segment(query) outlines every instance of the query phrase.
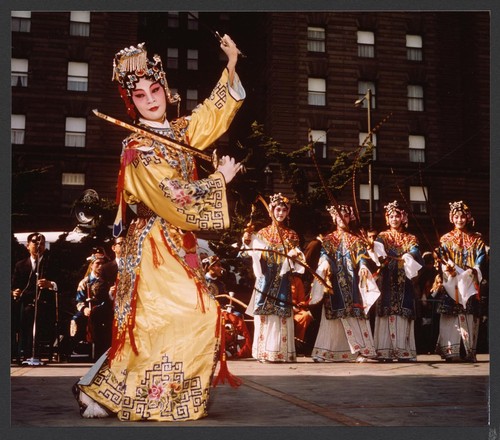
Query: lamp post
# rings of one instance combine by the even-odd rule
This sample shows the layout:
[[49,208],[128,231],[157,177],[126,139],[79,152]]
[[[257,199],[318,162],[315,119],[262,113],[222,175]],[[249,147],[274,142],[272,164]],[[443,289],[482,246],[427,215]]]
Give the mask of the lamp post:
[[268,195],[272,194],[273,190],[273,172],[269,165],[266,165],[265,170],[264,168],[265,182],[265,191]]
[[[355,101],[354,106],[359,107],[365,100],[367,103],[367,120],[368,140],[370,145],[373,145],[373,136],[371,128],[371,113],[372,93],[370,88],[368,88],[366,94],[362,98]],[[373,156],[369,158],[368,165],[368,176],[369,198],[369,224],[370,230],[373,226],[373,198],[374,200],[373,191],[372,168]]]

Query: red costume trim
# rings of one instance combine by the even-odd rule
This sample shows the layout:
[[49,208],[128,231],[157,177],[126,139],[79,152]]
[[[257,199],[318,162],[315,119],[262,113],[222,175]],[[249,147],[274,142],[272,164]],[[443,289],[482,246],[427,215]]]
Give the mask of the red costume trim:
[[219,312],[218,326],[221,337],[219,362],[220,362],[219,372],[217,376],[213,381],[212,385],[215,388],[220,381],[223,385],[226,381],[233,387],[239,387],[242,383],[241,379],[231,374],[228,369],[227,362],[227,357],[225,347],[225,319],[223,314],[220,314],[220,306],[218,306]]
[[[140,275],[138,272],[136,275],[131,301],[131,311],[128,316],[126,326],[127,327],[131,346],[134,353],[138,356],[138,352],[133,331],[135,324],[135,314],[137,302],[137,292],[140,279]],[[112,346],[110,349],[108,356],[110,364],[111,365],[113,359],[118,356],[124,345],[126,332],[124,331],[120,332],[118,328],[116,320],[113,321],[112,342]]]
[[149,238],[152,251],[153,263],[156,268],[160,266],[164,261],[162,257],[158,247],[155,242],[153,237],[151,235]]

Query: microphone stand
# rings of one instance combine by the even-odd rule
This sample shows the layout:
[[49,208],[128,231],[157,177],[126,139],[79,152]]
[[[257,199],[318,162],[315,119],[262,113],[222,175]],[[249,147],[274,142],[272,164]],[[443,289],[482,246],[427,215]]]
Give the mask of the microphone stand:
[[[44,365],[42,361],[36,357],[36,327],[38,307],[38,302],[40,291],[38,284],[39,277],[40,257],[37,248],[36,267],[36,273],[35,288],[34,319],[33,324],[32,347],[32,357],[22,362],[23,365],[35,366],[39,366]],[[39,241],[35,246],[39,247]]]
[[54,291],[55,299],[55,320],[56,338],[57,350],[56,354],[56,358],[57,362],[61,362],[61,336],[60,332],[59,311],[59,302],[58,291],[56,290]]

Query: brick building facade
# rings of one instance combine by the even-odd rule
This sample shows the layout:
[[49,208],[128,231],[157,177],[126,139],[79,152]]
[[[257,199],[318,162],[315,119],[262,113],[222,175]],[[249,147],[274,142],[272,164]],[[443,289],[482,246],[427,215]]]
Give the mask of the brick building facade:
[[[375,147],[371,181],[374,226],[383,227],[383,204],[403,197],[414,212],[412,230],[423,242],[448,229],[448,201],[465,200],[471,207],[479,230],[488,238],[489,219],[490,19],[488,12],[294,12],[198,13],[199,21],[187,13],[147,12],[22,12],[12,14],[12,133],[13,207],[12,226],[15,233],[31,230],[71,230],[75,223],[70,207],[85,189],[94,188],[101,197],[113,200],[122,138],[128,133],[93,116],[92,109],[129,121],[111,78],[113,54],[123,47],[145,41],[149,52],[161,54],[170,86],[183,96],[181,113],[187,112],[210,92],[224,64],[218,45],[209,28],[230,34],[247,56],[237,67],[249,97],[222,144],[244,139],[253,120],[263,124],[268,134],[290,152],[306,144],[311,134],[316,142],[317,157],[324,168],[331,166],[336,150],[355,151],[370,130],[391,115],[372,136]],[[368,221],[370,183],[366,167],[358,174],[356,191],[364,223]],[[319,181],[310,159],[304,158],[300,164],[306,171],[311,185]],[[274,190],[290,194],[290,189],[275,176]],[[337,195],[340,201],[352,203],[352,192],[345,190]],[[372,94],[372,108],[365,107],[368,88]],[[354,101],[365,98],[363,105],[356,107]]]

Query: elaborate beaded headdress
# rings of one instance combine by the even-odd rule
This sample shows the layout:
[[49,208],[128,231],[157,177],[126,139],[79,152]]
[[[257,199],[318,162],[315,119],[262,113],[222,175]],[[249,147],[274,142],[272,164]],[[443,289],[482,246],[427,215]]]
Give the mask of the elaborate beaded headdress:
[[344,204],[341,205],[333,205],[326,208],[326,209],[330,214],[332,217],[334,223],[336,223],[335,217],[345,213],[349,214],[350,223],[356,221],[356,217],[353,210],[352,206]]
[[453,215],[458,212],[463,212],[461,213],[465,214],[467,220],[467,224],[472,223],[473,226],[474,224],[474,219],[468,206],[462,201],[458,201],[454,202],[450,202],[449,204],[450,208],[449,217],[450,222],[453,223]]
[[401,216],[401,222],[407,229],[408,225],[408,215],[406,211],[402,208],[400,207],[398,202],[396,200],[392,202],[391,202],[384,206],[385,212],[385,214],[386,224],[389,225],[389,218],[390,214],[394,212],[398,212]]
[[281,204],[285,205],[289,210],[290,208],[290,201],[285,195],[284,197],[281,193],[277,193],[275,194],[270,196],[270,202],[269,204],[271,209]]
[[159,82],[164,88],[166,94],[167,100],[170,104],[180,103],[180,97],[178,94],[172,95],[168,85],[165,72],[163,68],[160,56],[155,54],[152,61],[147,58],[147,52],[144,46],[145,43],[139,43],[137,47],[131,46],[123,49],[116,53],[113,62],[113,80],[118,81],[120,93],[126,104],[129,115],[134,119],[136,118],[134,106],[131,99],[133,90],[135,89],[137,83],[141,78],[145,78],[155,82]]

